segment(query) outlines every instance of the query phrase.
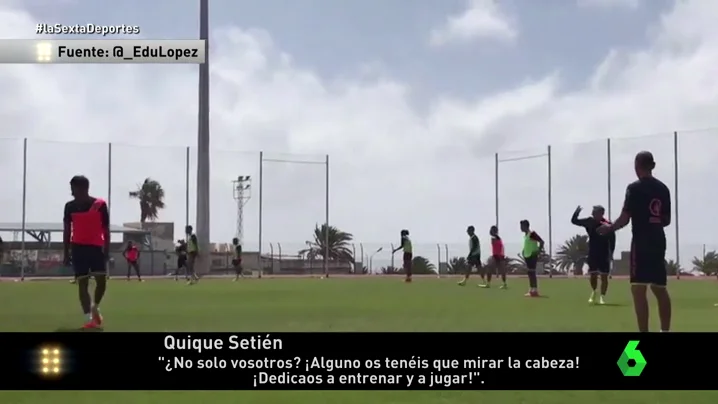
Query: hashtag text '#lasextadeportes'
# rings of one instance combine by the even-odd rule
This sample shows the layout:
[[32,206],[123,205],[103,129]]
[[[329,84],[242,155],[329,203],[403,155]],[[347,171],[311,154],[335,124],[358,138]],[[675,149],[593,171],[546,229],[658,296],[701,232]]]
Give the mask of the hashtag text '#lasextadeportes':
[[67,25],[58,23],[54,24],[42,23],[36,24],[36,34],[41,35],[100,35],[104,36],[111,35],[139,35],[141,31],[140,27],[136,25],[97,25],[92,23]]
[[175,336],[169,335],[164,338],[164,347],[168,350],[191,351],[199,353],[214,350],[279,350],[283,349],[283,344],[281,339],[273,338],[269,334],[265,335],[259,335],[246,338],[241,338],[235,335],[223,338],[212,338],[194,337],[190,335]]

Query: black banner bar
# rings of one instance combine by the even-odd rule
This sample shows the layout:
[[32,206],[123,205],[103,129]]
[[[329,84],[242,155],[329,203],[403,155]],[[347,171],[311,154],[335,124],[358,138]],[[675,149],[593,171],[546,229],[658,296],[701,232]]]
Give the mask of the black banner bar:
[[715,377],[709,372],[690,372],[693,366],[718,362],[718,351],[711,349],[718,334],[702,333],[632,334],[628,333],[288,333],[266,334],[236,333],[8,333],[0,334],[3,352],[0,356],[3,390],[53,389],[58,390],[337,390],[427,390],[432,389],[485,390],[698,390],[715,388]]

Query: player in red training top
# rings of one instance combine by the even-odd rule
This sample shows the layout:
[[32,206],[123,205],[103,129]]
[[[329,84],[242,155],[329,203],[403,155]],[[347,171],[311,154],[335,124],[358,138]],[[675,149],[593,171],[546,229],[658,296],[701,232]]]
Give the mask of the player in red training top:
[[127,245],[123,253],[123,255],[127,263],[127,281],[130,281],[131,277],[131,272],[133,269],[138,279],[138,281],[142,282],[142,280],[138,262],[140,257],[140,253],[139,249],[132,241],[128,241]]
[[[109,252],[110,237],[109,226],[110,220],[107,205],[103,200],[89,195],[89,180],[83,176],[74,176],[70,182],[71,191],[74,199],[66,203],[64,210],[64,261],[66,265],[72,264],[79,289],[79,300],[87,321],[83,328],[101,328],[103,321],[99,311],[99,305],[106,291],[107,280],[106,263]],[[89,292],[89,280],[90,276],[95,277],[96,285],[94,296],[94,304]]]
[[[502,284],[501,289],[507,289],[507,269],[506,260],[503,242],[498,233],[498,226],[491,226],[490,230],[492,253],[491,259],[493,264],[497,271],[497,274],[501,276]],[[490,271],[489,273],[489,282],[490,280]]]

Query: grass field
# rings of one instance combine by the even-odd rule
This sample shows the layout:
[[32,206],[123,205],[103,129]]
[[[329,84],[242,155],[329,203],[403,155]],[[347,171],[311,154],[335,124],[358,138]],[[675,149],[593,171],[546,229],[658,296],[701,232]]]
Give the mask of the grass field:
[[[587,306],[587,281],[576,279],[543,280],[541,286],[548,299],[523,299],[525,279],[514,279],[509,290],[456,287],[454,279],[424,278],[406,286],[397,278],[366,277],[362,279],[250,279],[234,283],[223,280],[207,280],[193,287],[167,280],[153,280],[142,283],[112,280],[103,308],[107,331],[587,331],[632,331],[636,328],[626,281],[613,281],[609,295],[610,306]],[[0,404],[80,404],[87,403],[120,404],[169,402],[187,404],[202,400],[207,403],[287,403],[306,404],[329,403],[366,404],[477,404],[481,403],[612,404],[670,404],[674,403],[711,404],[718,402],[718,392],[517,391],[409,392],[275,392],[249,391],[224,392],[0,392]],[[0,284],[0,331],[51,331],[58,328],[75,326],[83,321],[77,305],[75,287],[63,280]],[[718,286],[715,281],[696,281],[680,280],[670,284],[674,305],[674,330],[679,331],[718,331]]]

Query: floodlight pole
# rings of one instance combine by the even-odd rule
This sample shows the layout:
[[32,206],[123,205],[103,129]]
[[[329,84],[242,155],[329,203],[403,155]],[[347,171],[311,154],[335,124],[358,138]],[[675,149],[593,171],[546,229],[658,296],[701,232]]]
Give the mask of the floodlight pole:
[[197,164],[197,193],[196,232],[200,252],[196,266],[196,271],[200,274],[208,274],[210,267],[210,258],[209,254],[210,238],[210,148],[210,126],[209,122],[210,106],[210,83],[208,33],[209,27],[209,0],[200,0],[200,40],[204,40],[206,59],[205,63],[199,65],[198,96],[198,134],[197,141],[198,145]]
[[235,237],[239,240],[239,244],[243,245],[244,241],[243,234],[243,213],[244,207],[251,198],[251,176],[240,176],[233,182],[234,199],[237,205],[236,220],[236,228]]

